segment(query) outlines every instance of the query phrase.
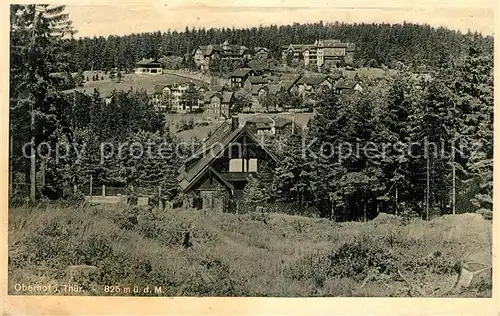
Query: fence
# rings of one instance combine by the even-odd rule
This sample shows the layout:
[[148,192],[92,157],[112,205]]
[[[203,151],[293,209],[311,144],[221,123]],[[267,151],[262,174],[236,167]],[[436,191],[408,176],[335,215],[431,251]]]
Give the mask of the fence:
[[[100,186],[93,186],[92,189],[92,195],[95,196],[109,196],[126,195],[127,193],[127,188],[123,187],[115,187],[102,185]],[[79,191],[85,195],[88,196],[90,195],[90,186],[86,185],[87,186],[82,186],[78,188]]]
[[281,213],[291,215],[299,215],[313,217],[317,217],[319,213],[316,207],[312,206],[301,206],[295,203],[285,202],[254,202],[239,200],[230,200],[224,203],[224,211],[230,213],[239,214],[243,214],[252,212]]

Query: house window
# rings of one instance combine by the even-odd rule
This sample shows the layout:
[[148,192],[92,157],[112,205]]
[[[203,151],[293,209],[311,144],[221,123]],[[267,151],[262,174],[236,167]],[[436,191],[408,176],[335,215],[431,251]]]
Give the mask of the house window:
[[240,158],[238,159],[231,159],[229,163],[229,172],[257,172],[257,160],[256,158],[248,159],[249,160]]

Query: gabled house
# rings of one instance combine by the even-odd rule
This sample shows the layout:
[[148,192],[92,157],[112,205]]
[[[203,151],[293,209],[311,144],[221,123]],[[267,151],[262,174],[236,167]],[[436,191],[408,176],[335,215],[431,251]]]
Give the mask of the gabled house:
[[231,88],[241,88],[245,85],[244,84],[248,77],[253,76],[257,75],[256,74],[254,70],[250,68],[239,68],[241,69],[236,69],[230,76]]
[[163,71],[161,63],[159,61],[152,59],[141,59],[143,60],[139,61],[135,64],[135,68],[134,72],[137,74],[158,75],[162,74]]
[[362,92],[363,90],[362,86],[357,82],[355,81],[342,81],[344,80],[340,81],[335,85],[335,89],[337,94],[350,94],[356,92]]
[[226,41],[218,46],[213,44],[205,46],[200,46],[195,49],[192,53],[193,58],[198,68],[202,70],[206,70],[209,69],[209,63],[212,58],[217,58],[222,60],[235,61],[245,61],[250,60],[251,56],[251,52],[249,48],[241,45],[236,45],[230,44]]
[[253,52],[253,56],[258,59],[262,60],[267,59],[269,58],[269,54],[270,52],[269,48],[263,47],[254,47]]
[[267,76],[271,75],[271,70],[267,63],[267,62],[256,60],[252,60],[247,63],[247,64],[249,68],[253,70],[256,76]]
[[189,80],[188,79],[168,84],[158,84],[154,86],[153,98],[152,100],[154,105],[158,108],[167,109],[174,112],[181,113],[198,112],[203,106],[204,100],[202,98],[195,104],[188,105],[184,97],[185,92],[191,87],[193,87],[199,91],[199,95],[202,97],[208,87],[201,85],[197,85]]
[[249,175],[268,170],[273,173],[279,161],[276,156],[257,136],[252,128],[247,125],[240,126],[238,117],[232,117],[231,119],[221,124],[207,140],[195,152],[191,157],[186,160],[179,170],[179,174],[177,178],[180,191],[185,194],[192,197],[191,206],[207,209],[212,208],[222,210],[224,199],[242,199],[245,186],[247,185]]
[[300,78],[297,82],[298,90],[299,94],[303,96],[315,95],[323,89],[333,88],[333,81],[330,76],[326,75],[315,75],[313,76],[304,76]]
[[302,76],[298,75],[293,77],[282,80],[280,83],[281,86],[283,91],[289,92],[296,95],[299,93],[299,89],[297,84],[301,77]]
[[286,118],[278,116],[262,115],[257,115],[252,117],[247,120],[246,125],[251,127],[255,130],[257,135],[273,135],[280,134],[291,133],[292,125],[292,121]]
[[204,117],[208,120],[215,120],[226,119],[230,117],[230,111],[234,98],[234,92],[225,91],[221,92],[207,91],[204,96]]
[[267,83],[267,81],[265,78],[258,76],[254,76],[252,77],[248,77],[244,84],[244,89],[250,92],[255,88],[253,87],[259,87]]

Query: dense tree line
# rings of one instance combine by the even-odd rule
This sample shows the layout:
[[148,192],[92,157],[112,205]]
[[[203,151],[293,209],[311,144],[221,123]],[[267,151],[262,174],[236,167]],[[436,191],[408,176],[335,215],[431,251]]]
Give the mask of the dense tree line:
[[[164,116],[154,110],[145,91],[113,92],[107,103],[96,89],[92,95],[77,92],[69,93],[61,92],[66,87],[61,84],[61,77],[52,75],[57,72],[68,73],[70,67],[67,37],[75,33],[62,6],[36,5],[14,5],[10,7],[11,19],[10,112],[10,183],[28,183],[36,177],[32,198],[44,196],[55,198],[72,196],[74,185],[86,185],[91,174],[94,178],[95,185],[133,185],[157,190],[160,185],[165,196],[172,197],[175,193],[175,172],[178,162],[171,146],[165,146],[176,142],[164,128]],[[131,142],[147,146],[140,155],[130,152],[137,149],[130,146]],[[20,187],[23,197],[28,186]],[[30,159],[32,147],[35,151],[34,160]],[[75,79],[82,80],[83,75],[77,75]]]
[[[316,206],[321,215],[341,220],[373,217],[380,210],[426,218],[429,213],[452,213],[454,201],[457,212],[492,210],[493,114],[493,66],[491,53],[480,50],[478,45],[471,45],[469,51],[458,59],[443,65],[431,74],[424,76],[401,72],[395,77],[387,77],[375,82],[368,82],[364,94],[338,95],[331,91],[324,92],[318,101],[317,113],[311,122],[307,133],[292,135],[285,140],[282,148],[283,156],[272,183],[259,184],[257,179],[252,179],[247,200],[264,197],[268,200],[283,200]],[[453,201],[453,189],[457,198]]]
[[183,56],[191,53],[198,45],[219,44],[227,40],[231,43],[244,45],[250,48],[262,46],[270,48],[272,58],[281,59],[281,46],[293,43],[313,43],[317,39],[338,39],[342,41],[354,42],[357,46],[356,59],[359,65],[374,65],[381,64],[390,65],[397,61],[410,64],[438,66],[444,56],[457,56],[472,41],[478,42],[487,50],[493,51],[493,39],[476,33],[463,34],[453,30],[409,23],[397,24],[367,24],[325,23],[318,23],[298,24],[279,26],[275,25],[255,27],[243,29],[228,28],[216,29],[192,29],[186,28],[184,32],[170,30],[121,36],[95,37],[91,38],[87,37],[71,40],[72,52],[71,66],[73,71],[80,69],[110,69],[114,67],[131,69],[137,61],[143,58],[159,58],[170,55]]

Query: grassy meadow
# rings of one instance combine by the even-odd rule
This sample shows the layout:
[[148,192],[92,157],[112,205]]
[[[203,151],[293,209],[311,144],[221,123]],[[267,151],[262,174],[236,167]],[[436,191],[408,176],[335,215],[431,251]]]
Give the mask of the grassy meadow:
[[[69,206],[49,204],[37,207],[14,207],[9,210],[9,294],[42,294],[19,288],[19,284],[51,286],[60,290],[41,293],[60,295],[124,295],[124,291],[137,287],[141,291],[125,295],[205,296],[436,296],[491,297],[491,278],[484,279],[465,290],[451,291],[457,279],[461,262],[470,260],[491,265],[491,222],[476,214],[447,215],[428,221],[417,219],[408,220],[392,215],[382,214],[371,222],[355,222],[335,223],[326,219],[263,213],[231,214],[214,211],[204,211],[177,209],[163,211],[147,208],[106,206]],[[66,284],[79,285],[80,291],[76,293],[61,290]],[[141,289],[161,287],[161,292],[144,294]],[[110,286],[119,287],[122,293],[110,293]]]

